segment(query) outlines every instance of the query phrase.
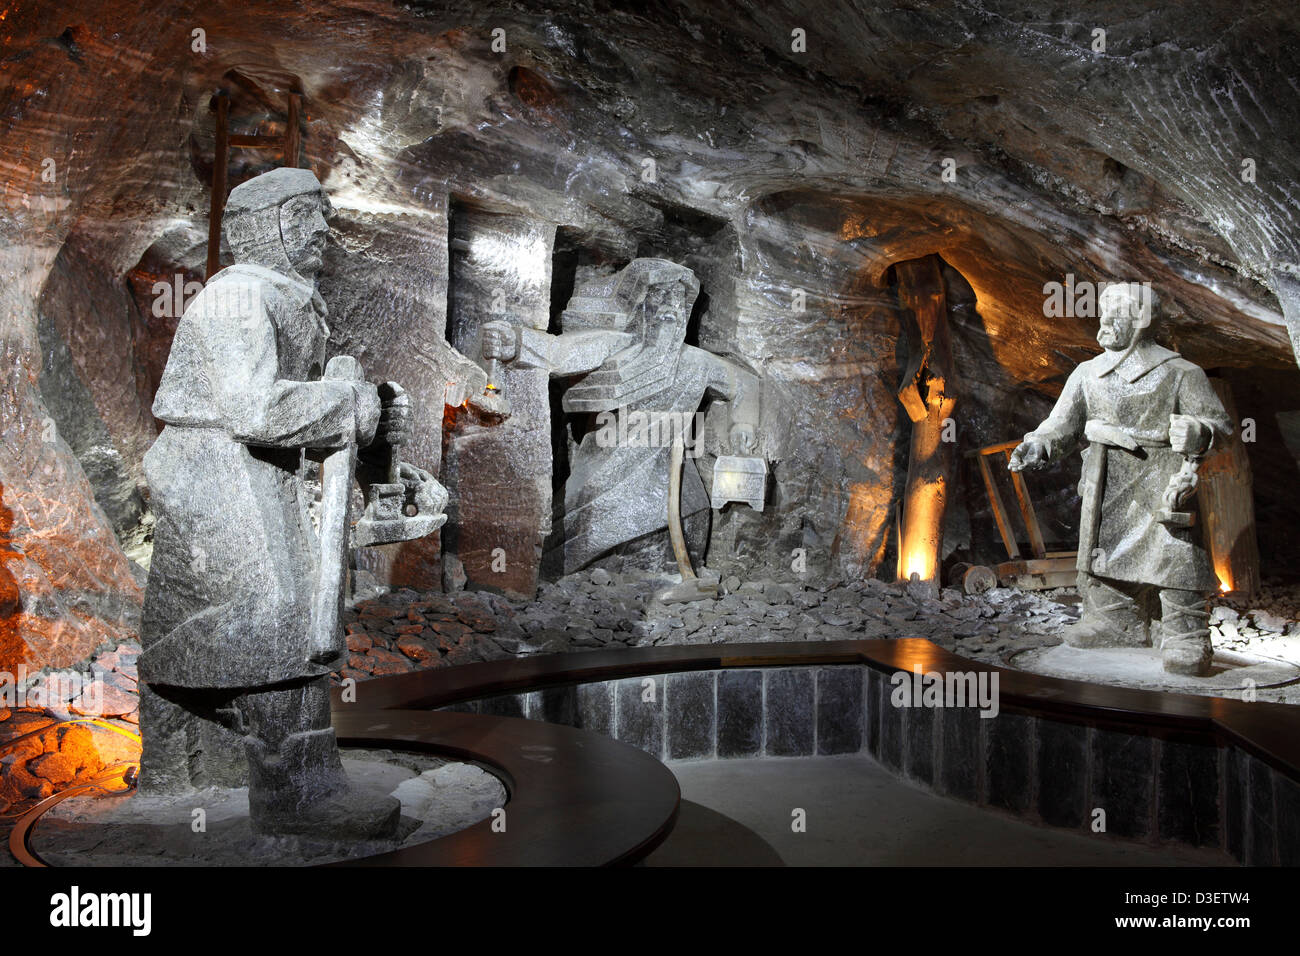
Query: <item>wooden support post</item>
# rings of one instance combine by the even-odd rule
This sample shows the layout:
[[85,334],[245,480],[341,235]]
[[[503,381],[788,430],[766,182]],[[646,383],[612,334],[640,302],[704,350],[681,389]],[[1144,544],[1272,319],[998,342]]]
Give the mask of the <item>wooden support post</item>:
[[[1045,544],[1023,475],[1019,472],[1009,472],[1016,495],[1021,513],[1029,535],[1031,551],[1035,558],[1041,559],[1046,557]],[[1008,449],[1003,452],[1006,464],[1009,465],[1012,455],[1012,450]]]
[[215,127],[215,144],[213,178],[210,202],[210,214],[205,281],[210,281],[219,269],[221,230],[226,195],[229,145],[228,136],[229,96],[223,91],[219,91],[215,97],[216,120]]
[[288,110],[284,140],[283,165],[287,167],[298,167],[300,144],[300,132],[299,128],[300,120],[301,95],[296,93],[288,93]]
[[[1219,446],[1199,467],[1198,504],[1202,518],[1204,539],[1222,588],[1248,598],[1257,594],[1260,586],[1260,565],[1252,489],[1252,475],[1248,454],[1239,433],[1235,429],[1233,435]],[[1229,384],[1225,379],[1209,378],[1232,422],[1238,422],[1237,412]]]
[[900,563],[905,577],[917,574],[921,580],[938,587],[944,522],[948,492],[955,475],[955,442],[944,432],[955,406],[955,375],[947,319],[946,295],[938,257],[933,255],[896,264],[900,300],[913,314],[916,328],[908,330],[913,353],[898,396],[913,422],[904,503],[904,538]]

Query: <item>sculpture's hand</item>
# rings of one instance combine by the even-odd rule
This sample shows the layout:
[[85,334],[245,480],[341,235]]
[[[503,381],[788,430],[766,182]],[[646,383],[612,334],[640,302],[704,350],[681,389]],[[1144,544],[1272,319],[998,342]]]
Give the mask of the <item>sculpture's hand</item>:
[[733,453],[739,455],[752,455],[756,447],[756,439],[754,426],[746,423],[736,423],[731,426],[729,434],[730,446]]
[[401,462],[399,468],[400,477],[405,484],[414,489],[414,500],[420,514],[438,514],[443,512],[449,500],[448,491],[429,472],[406,462]]
[[1171,446],[1174,451],[1189,457],[1200,456],[1205,450],[1208,443],[1207,427],[1194,417],[1174,413],[1170,418],[1169,438]]
[[1013,452],[1008,466],[1009,470],[1015,472],[1038,470],[1046,467],[1049,463],[1046,449],[1040,442],[1032,440],[1026,440],[1016,447]]
[[1181,470],[1171,477],[1163,496],[1163,505],[1166,510],[1173,511],[1182,505],[1195,490],[1198,484],[1198,477],[1193,466],[1186,464]]
[[391,447],[395,447],[406,444],[410,436],[411,406],[410,398],[403,388],[395,382],[386,382],[378,388],[381,408],[376,436],[377,440]]
[[515,329],[510,322],[502,320],[491,320],[483,325],[482,336],[482,357],[489,360],[494,359],[505,362],[513,360],[517,354],[517,345]]

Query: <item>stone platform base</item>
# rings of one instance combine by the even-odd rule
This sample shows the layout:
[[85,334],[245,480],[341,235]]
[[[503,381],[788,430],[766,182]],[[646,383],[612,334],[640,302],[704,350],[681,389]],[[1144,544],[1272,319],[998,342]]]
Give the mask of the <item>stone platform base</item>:
[[1195,677],[1172,674],[1164,671],[1159,651],[1151,648],[1078,648],[1063,645],[1025,650],[1012,655],[1007,663],[1018,669],[1046,676],[1135,688],[1240,697],[1242,690],[1281,686],[1300,681],[1300,667],[1287,662],[1267,659],[1220,649],[1216,650],[1208,677]]
[[56,806],[37,823],[30,840],[31,848],[50,866],[120,866],[165,865],[239,866],[258,865],[292,866],[355,859],[421,843],[467,828],[506,804],[506,791],[498,779],[473,765],[447,761],[427,755],[376,750],[346,750],[343,763],[354,783],[400,799],[403,813],[396,839],[349,843],[302,836],[271,837],[254,834],[249,821],[247,789],[211,789],[178,796],[147,796],[136,793],[115,797],[75,796]]

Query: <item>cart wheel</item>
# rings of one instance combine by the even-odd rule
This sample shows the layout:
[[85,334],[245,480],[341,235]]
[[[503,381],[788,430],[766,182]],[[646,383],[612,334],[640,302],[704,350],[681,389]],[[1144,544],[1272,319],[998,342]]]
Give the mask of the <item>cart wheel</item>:
[[997,585],[997,578],[995,574],[990,568],[983,566],[972,566],[965,572],[962,582],[964,591],[968,594],[979,594],[987,591]]
[[957,562],[949,569],[947,582],[950,587],[959,588],[963,586],[964,577],[972,565],[962,562]]

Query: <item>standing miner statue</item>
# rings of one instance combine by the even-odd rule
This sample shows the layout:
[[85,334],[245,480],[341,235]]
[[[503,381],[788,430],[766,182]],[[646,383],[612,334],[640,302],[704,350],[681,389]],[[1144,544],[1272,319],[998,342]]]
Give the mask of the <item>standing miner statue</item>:
[[[171,794],[208,786],[248,787],[252,825],[263,834],[308,833],[341,838],[372,838],[393,832],[401,805],[389,795],[357,788],[346,777],[330,720],[329,677],[344,651],[340,619],[349,545],[420,538],[441,524],[447,494],[427,472],[396,460],[395,450],[406,438],[410,408],[400,387],[366,383],[356,360],[342,355],[325,364],[327,310],[316,286],[332,210],[318,180],[308,169],[280,168],[256,177],[231,191],[223,224],[236,263],[214,277],[188,307],[178,327],[152,411],[165,427],[143,461],[157,523],[143,616],[141,674],[142,791]],[[354,476],[373,498],[354,530],[349,509]],[[319,460],[321,499],[318,507],[306,474]]]
[[1100,328],[1096,339],[1107,351],[1075,368],[1050,416],[1015,449],[1008,467],[1015,471],[1041,468],[1064,457],[1086,439],[1079,494],[1082,498],[1078,562],[1082,617],[1066,629],[1065,642],[1076,647],[1155,646],[1160,650],[1166,672],[1197,676],[1207,675],[1212,656],[1205,597],[1217,584],[1193,514],[1179,511],[1196,487],[1196,466],[1217,441],[1230,436],[1231,422],[1203,370],[1150,340],[1156,302],[1147,284],[1123,283],[1108,286],[1099,296]]

